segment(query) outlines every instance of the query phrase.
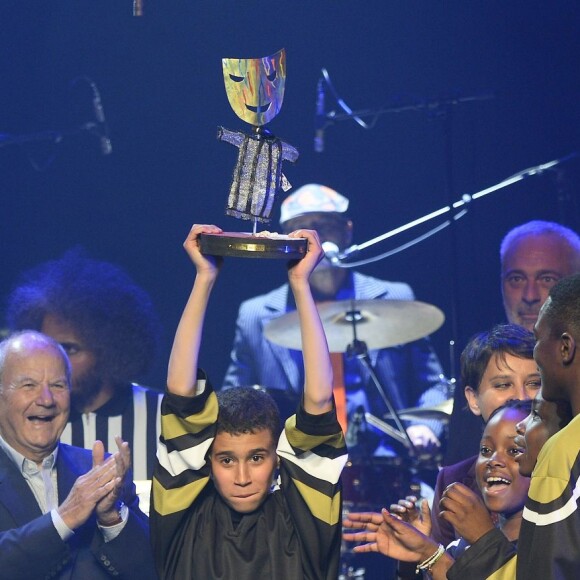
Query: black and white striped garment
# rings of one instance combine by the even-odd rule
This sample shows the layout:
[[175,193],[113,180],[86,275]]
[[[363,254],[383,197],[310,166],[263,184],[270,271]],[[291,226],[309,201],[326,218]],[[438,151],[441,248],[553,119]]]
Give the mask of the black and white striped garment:
[[207,453],[215,437],[218,413],[217,397],[204,374],[199,373],[195,397],[183,397],[167,393],[162,408],[163,429],[159,447],[158,464],[153,481],[153,508],[150,513],[151,534],[158,574],[161,579],[190,578],[235,578],[239,580],[252,580],[256,578],[274,578],[278,580],[337,580],[341,541],[341,514],[342,498],[340,476],[348,457],[344,438],[334,409],[322,415],[309,415],[301,406],[296,414],[287,420],[277,446],[280,475],[276,485],[254,512],[236,515],[241,521],[234,523],[233,511],[220,497],[211,477]]
[[62,443],[91,449],[96,439],[104,443],[106,452],[114,453],[117,449],[114,436],[120,435],[130,445],[134,480],[151,480],[155,464],[157,445],[160,433],[160,410],[163,393],[159,391],[135,384],[119,385],[114,397],[95,412],[81,414],[71,409],[71,415],[61,438]]

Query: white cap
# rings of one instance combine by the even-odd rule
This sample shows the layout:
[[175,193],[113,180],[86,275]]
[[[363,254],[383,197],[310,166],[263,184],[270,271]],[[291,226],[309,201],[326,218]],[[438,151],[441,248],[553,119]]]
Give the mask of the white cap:
[[285,199],[281,205],[280,225],[294,218],[306,214],[319,212],[338,213],[343,213],[347,210],[349,203],[348,199],[334,190],[326,186],[318,184],[308,184],[299,188]]

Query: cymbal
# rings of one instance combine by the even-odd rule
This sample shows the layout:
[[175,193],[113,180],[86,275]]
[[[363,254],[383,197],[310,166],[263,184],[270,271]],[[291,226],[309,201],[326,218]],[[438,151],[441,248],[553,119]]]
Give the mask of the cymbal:
[[[417,407],[402,409],[397,413],[402,420],[425,420],[432,419],[444,422],[448,421],[452,413],[454,400],[452,398],[435,405],[428,407]],[[387,413],[384,418],[392,418],[391,414]]]
[[[393,300],[355,300],[320,302],[317,306],[328,342],[330,352],[345,352],[354,339],[353,328],[353,320],[356,327],[356,336],[359,341],[364,341],[369,349],[380,349],[404,344],[426,336],[441,327],[445,318],[443,312],[435,306],[419,301]],[[267,339],[276,344],[290,349],[301,350],[301,340],[298,313],[293,311],[271,321],[265,326],[264,333]]]

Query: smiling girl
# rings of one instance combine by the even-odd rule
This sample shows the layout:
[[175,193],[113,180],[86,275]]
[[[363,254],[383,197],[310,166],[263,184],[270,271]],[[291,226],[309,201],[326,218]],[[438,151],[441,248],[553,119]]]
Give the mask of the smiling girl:
[[343,525],[348,528],[366,530],[362,532],[344,533],[343,538],[348,541],[368,542],[354,548],[355,552],[377,551],[387,556],[406,562],[416,562],[419,570],[423,570],[436,580],[446,578],[447,570],[453,565],[454,561],[469,545],[495,527],[489,512],[498,514],[498,526],[510,541],[517,542],[524,504],[526,500],[530,479],[520,475],[516,459],[523,450],[516,443],[516,426],[529,414],[531,401],[509,401],[491,415],[482,436],[476,467],[476,479],[484,501],[463,484],[455,483],[447,488],[441,501],[441,516],[451,522],[460,532],[462,538],[450,544],[446,550],[428,535],[430,526],[430,512],[425,500],[421,506],[425,534],[384,509],[382,513],[350,514]]

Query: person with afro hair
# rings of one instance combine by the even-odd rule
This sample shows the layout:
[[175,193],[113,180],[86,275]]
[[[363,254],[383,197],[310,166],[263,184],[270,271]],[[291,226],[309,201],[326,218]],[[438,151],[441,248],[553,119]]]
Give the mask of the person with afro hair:
[[136,480],[151,479],[159,433],[159,413],[162,393],[134,383],[146,373],[155,357],[159,332],[158,320],[150,297],[119,267],[111,263],[88,258],[82,249],[76,248],[66,252],[61,258],[44,263],[24,273],[7,300],[6,320],[10,331],[27,329],[39,331],[51,337],[61,344],[70,359],[72,370],[71,411],[69,421],[61,438],[63,442],[90,449],[96,440],[102,440],[107,451],[115,451],[115,436],[121,436],[133,449],[133,467]]

